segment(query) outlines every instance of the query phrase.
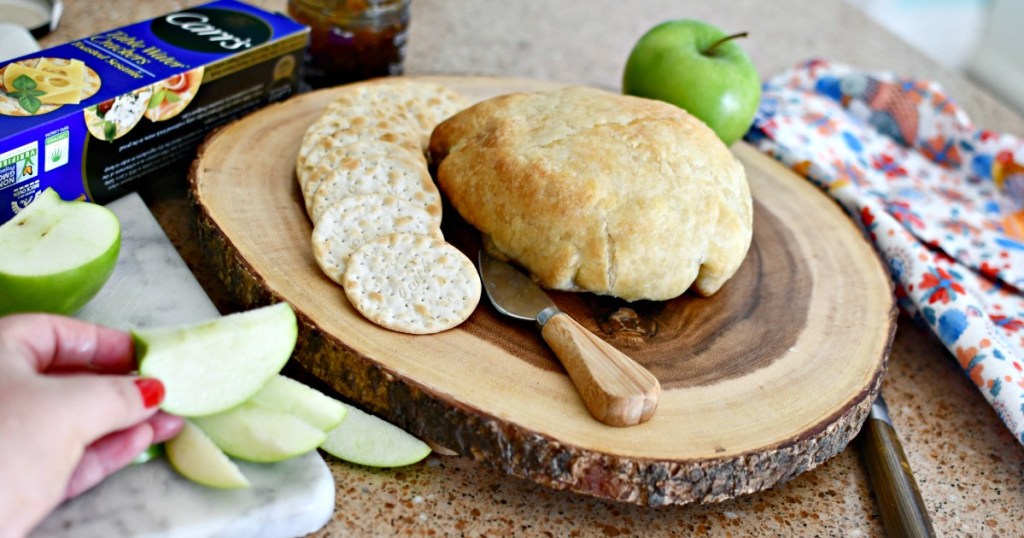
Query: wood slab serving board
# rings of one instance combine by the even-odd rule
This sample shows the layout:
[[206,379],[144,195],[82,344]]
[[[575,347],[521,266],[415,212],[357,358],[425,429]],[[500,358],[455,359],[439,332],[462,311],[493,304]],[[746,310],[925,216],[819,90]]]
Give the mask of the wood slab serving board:
[[[325,89],[270,106],[219,131],[207,141],[191,172],[191,194],[205,251],[234,297],[247,307],[288,300],[296,309],[302,328],[294,359],[334,390],[422,437],[515,475],[549,486],[647,506],[717,501],[767,488],[820,464],[843,449],[859,429],[880,386],[895,325],[891,285],[876,254],[838,206],[803,179],[741,142],[732,148],[746,168],[755,201],[754,241],[741,270],[711,299],[687,294],[672,301],[630,303],[588,294],[552,293],[556,302],[594,332],[643,364],[658,377],[664,390],[657,413],[648,423],[624,429],[607,426],[591,419],[569,379],[531,325],[500,317],[484,300],[464,325],[438,335],[414,336],[392,332],[367,322],[348,304],[342,289],[321,274],[310,252],[310,226],[292,170],[301,137],[337,91]],[[557,84],[530,80],[474,77],[430,77],[477,100],[513,91],[547,89]],[[444,229],[448,240],[472,252],[477,237],[447,206]]]

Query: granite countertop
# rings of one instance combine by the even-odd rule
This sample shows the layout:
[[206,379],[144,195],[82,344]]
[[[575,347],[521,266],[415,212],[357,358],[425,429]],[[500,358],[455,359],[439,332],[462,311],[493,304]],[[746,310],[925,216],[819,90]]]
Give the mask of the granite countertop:
[[[745,45],[764,77],[813,56],[939,81],[980,126],[1024,136],[1024,120],[964,78],[935,64],[840,0],[817,2],[740,0],[736,2],[652,0],[631,3],[607,0],[544,1],[454,0],[415,0],[406,69],[411,74],[483,74],[543,78],[617,89],[622,66],[634,41],[648,28],[667,18],[690,17],[711,21],[727,30],[748,30],[752,33]],[[328,460],[337,483],[337,508],[330,524],[314,536],[369,535],[537,535],[564,536],[745,535],[878,536],[884,532],[859,451],[853,445],[817,468],[771,490],[712,505],[652,508],[618,504],[549,489],[505,475],[468,458],[433,455],[420,465],[396,470],[375,470]],[[1024,452],[943,346],[912,325],[901,320],[884,386],[891,413],[938,534],[945,536],[1024,536]],[[181,179],[172,177],[143,191],[144,199],[216,305],[225,312],[233,308],[219,281],[199,254]],[[61,27],[42,41],[45,47],[201,2],[109,0],[99,8],[93,2],[67,1]],[[249,0],[263,8],[284,11],[284,0]]]

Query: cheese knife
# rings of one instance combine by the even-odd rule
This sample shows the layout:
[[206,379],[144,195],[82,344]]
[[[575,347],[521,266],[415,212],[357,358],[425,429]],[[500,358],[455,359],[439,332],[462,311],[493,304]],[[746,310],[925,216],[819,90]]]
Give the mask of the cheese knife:
[[600,422],[617,427],[632,426],[646,421],[652,417],[656,409],[661,388],[658,380],[645,368],[585,328],[557,307],[540,287],[528,277],[512,266],[489,255],[483,249],[479,253],[479,268],[485,292],[489,300],[500,313],[516,319],[535,322],[544,340],[556,355],[567,372],[591,415]]
[[912,474],[908,460],[892,423],[885,400],[879,392],[858,438],[861,450],[867,466],[869,478],[876,496],[886,532],[889,536],[933,538],[935,533],[920,492]]

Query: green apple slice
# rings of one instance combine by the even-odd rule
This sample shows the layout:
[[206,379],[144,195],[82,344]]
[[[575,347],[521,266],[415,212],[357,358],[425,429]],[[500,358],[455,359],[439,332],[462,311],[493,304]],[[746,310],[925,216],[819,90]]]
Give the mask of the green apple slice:
[[160,408],[169,413],[187,417],[211,415],[232,408],[245,401],[265,385],[280,371],[291,355],[297,338],[297,326],[294,312],[285,302],[196,324],[178,327],[134,330],[133,335],[141,375],[162,380],[166,393]]
[[250,483],[235,463],[199,428],[190,421],[186,421],[180,433],[166,443],[165,451],[169,462],[177,472],[191,481],[211,487],[225,489],[249,487]]
[[401,429],[383,420],[351,406],[347,406],[348,413],[340,425],[328,433],[327,438],[320,446],[322,450],[340,459],[362,465],[374,467],[398,467],[413,464],[425,458],[432,451],[428,445]]
[[0,315],[18,312],[47,312],[72,315],[96,295],[110,277],[116,265],[121,244],[120,225],[116,216],[107,208],[84,201],[64,202],[53,188],[47,188],[36,196],[35,200],[0,228]]
[[346,415],[347,409],[345,405],[338,401],[325,395],[316,390],[288,377],[278,375],[249,399],[248,403],[264,408],[276,410],[290,414],[317,428],[327,432],[339,425]]
[[130,465],[139,465],[144,464],[163,455],[164,453],[164,444],[156,444],[149,447],[133,459]]
[[247,402],[239,406],[219,414],[194,419],[196,425],[200,427],[221,450],[233,457],[251,462],[270,463],[284,460],[316,449],[326,439],[326,433],[293,415],[284,412],[257,406]]

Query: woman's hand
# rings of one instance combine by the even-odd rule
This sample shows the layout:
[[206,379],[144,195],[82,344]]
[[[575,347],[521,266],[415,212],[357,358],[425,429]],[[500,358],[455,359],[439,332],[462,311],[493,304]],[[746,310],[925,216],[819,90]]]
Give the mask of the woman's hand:
[[183,420],[157,411],[165,391],[160,381],[129,375],[136,367],[131,336],[124,332],[58,316],[30,314],[0,317],[0,523],[0,536],[20,536],[26,534],[63,500],[79,494],[125,466],[152,444],[162,442],[178,434]]

